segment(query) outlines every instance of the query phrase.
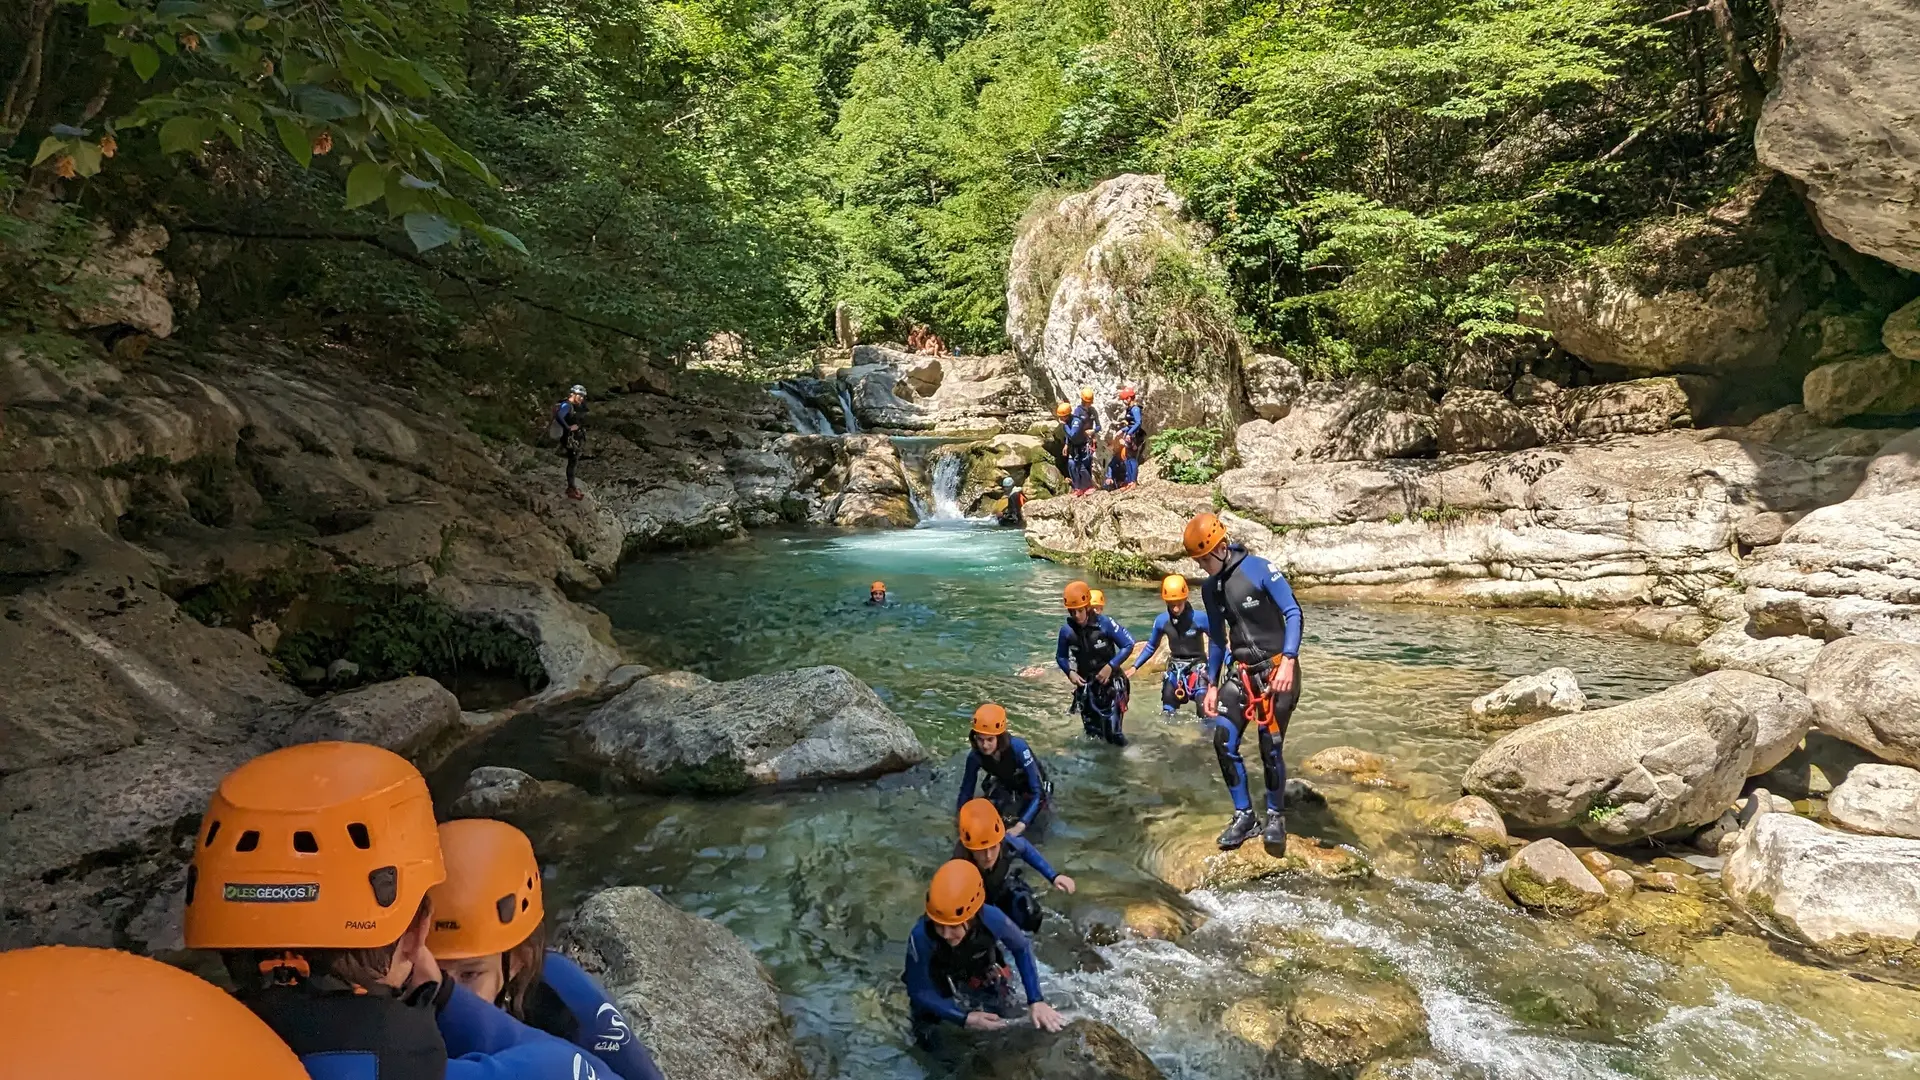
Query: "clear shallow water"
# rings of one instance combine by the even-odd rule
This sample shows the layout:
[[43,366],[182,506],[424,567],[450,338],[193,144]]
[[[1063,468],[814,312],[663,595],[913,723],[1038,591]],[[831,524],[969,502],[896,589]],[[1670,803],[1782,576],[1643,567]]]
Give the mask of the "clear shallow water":
[[[952,847],[952,805],[971,709],[997,699],[1053,770],[1058,817],[1041,848],[1082,886],[1078,895],[1046,894],[1051,914],[1037,942],[1050,999],[1118,1026],[1175,1078],[1281,1075],[1274,1060],[1220,1027],[1229,1004],[1272,988],[1245,968],[1247,941],[1269,932],[1309,932],[1330,943],[1358,946],[1403,972],[1428,1010],[1433,1046],[1411,1076],[1443,1078],[1911,1077],[1920,1074],[1920,995],[1785,962],[1752,938],[1724,938],[1709,951],[1659,957],[1505,910],[1468,888],[1393,876],[1392,865],[1369,884],[1270,883],[1182,897],[1149,871],[1169,832],[1216,831],[1228,809],[1209,746],[1192,720],[1161,721],[1152,675],[1137,681],[1126,751],[1091,744],[1062,710],[1068,693],[1051,660],[1067,569],[1027,559],[1019,532],[966,527],[762,537],[729,547],[639,562],[594,601],[647,662],[727,678],[811,664],[836,663],[869,682],[930,746],[934,766],[873,784],[716,801],[624,798],[556,861],[553,895],[565,899],[610,884],[644,884],[741,934],[775,973],[813,1071],[831,1077],[922,1077],[941,1070],[907,1048],[900,961],[928,876]],[[1638,697],[1686,677],[1687,650],[1591,630],[1557,615],[1518,616],[1309,602],[1304,696],[1289,733],[1288,762],[1341,743],[1392,755],[1401,769],[1454,780],[1491,737],[1464,723],[1466,701],[1515,675],[1565,663],[1600,702]],[[1535,987],[1570,984],[1606,1018],[1600,1027],[1542,1021],[1522,1007]],[[1132,907],[1204,923],[1176,944],[1110,934]],[[1143,638],[1162,607],[1152,590],[1108,583],[1109,613]],[[1338,842],[1355,839],[1325,810],[1293,813],[1294,830]],[[868,582],[886,580],[896,603],[881,610],[863,605]]]

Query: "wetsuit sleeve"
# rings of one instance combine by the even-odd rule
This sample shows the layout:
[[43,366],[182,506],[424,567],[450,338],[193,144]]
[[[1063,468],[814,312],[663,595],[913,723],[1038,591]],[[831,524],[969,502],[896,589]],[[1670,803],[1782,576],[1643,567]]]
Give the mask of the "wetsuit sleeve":
[[1034,845],[1023,837],[1008,837],[1004,842],[1010,846],[1013,852],[1037,871],[1050,883],[1059,875],[1049,864]]
[[1136,405],[1128,408],[1126,415],[1126,422],[1121,433],[1130,438],[1138,435],[1143,427],[1143,417],[1141,408]]
[[1285,629],[1282,648],[1283,656],[1297,657],[1302,640],[1303,618],[1302,611],[1285,577],[1277,570],[1270,569],[1264,588],[1281,609],[1285,619]]
[[579,1023],[578,1045],[605,1060],[618,1073],[618,1080],[665,1080],[646,1047],[634,1034],[620,1009],[594,979],[565,956],[550,951],[543,962],[542,976]]
[[457,985],[436,1017],[449,1057],[446,1080],[586,1080],[590,1075],[600,1080],[627,1080],[590,1052],[523,1024]]
[[989,905],[982,907],[979,917],[1012,958],[1019,974],[1030,1005],[1044,1000],[1036,964],[1028,938],[996,907]]
[[967,756],[958,798],[956,802],[956,810],[974,797],[980,765],[980,758],[977,751],[971,749]]
[[912,1006],[956,1024],[965,1025],[967,1013],[950,998],[938,992],[934,984],[931,969],[932,943],[921,924],[917,924],[909,936],[904,979]]
[[[1209,685],[1218,686],[1222,667],[1226,656],[1226,618],[1214,584],[1211,579],[1203,586],[1202,593],[1208,628],[1207,672]],[[1213,627],[1221,628],[1217,633]]]
[[1010,738],[1011,746],[1019,753],[1019,760],[1027,780],[1029,789],[1033,793],[1019,821],[1030,825],[1041,808],[1043,791],[1042,780],[1036,758],[1027,743],[1022,739]]
[[1063,626],[1057,636],[1056,661],[1062,673],[1071,673],[1070,652],[1073,638],[1069,629]]
[[1146,648],[1141,653],[1132,670],[1135,674],[1148,662],[1155,653],[1167,629],[1169,622],[1169,616],[1164,613],[1156,617]]
[[1116,674],[1122,671],[1126,659],[1137,644],[1128,631],[1118,623],[1108,618],[1106,628],[1116,647],[1116,655],[1110,665]]

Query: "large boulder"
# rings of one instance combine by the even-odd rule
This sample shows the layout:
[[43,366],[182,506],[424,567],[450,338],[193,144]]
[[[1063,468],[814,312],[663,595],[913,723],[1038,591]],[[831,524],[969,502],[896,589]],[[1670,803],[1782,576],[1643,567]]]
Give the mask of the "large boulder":
[[1534,675],[1518,677],[1470,703],[1469,710],[1477,718],[1488,723],[1520,725],[1545,716],[1580,712],[1586,708],[1586,699],[1571,668],[1553,667]]
[[1456,388],[1448,391],[1440,404],[1437,416],[1437,443],[1441,453],[1469,453],[1487,451],[1518,451],[1537,445],[1543,440],[1532,419],[1505,397],[1492,391],[1467,388]]
[[1831,425],[1849,417],[1897,417],[1920,413],[1920,364],[1885,352],[1873,356],[1839,361],[1816,368],[1806,375],[1803,385],[1803,401],[1810,416],[1822,423]]
[[1587,438],[1621,434],[1649,434],[1693,426],[1696,404],[1678,378],[1660,377],[1605,384],[1568,390],[1561,395],[1558,405],[1565,429],[1572,437]]
[[1424,396],[1365,385],[1346,387],[1317,382],[1306,384],[1285,415],[1276,420],[1254,420],[1240,426],[1235,435],[1236,449],[1243,464],[1262,469],[1276,469],[1307,462],[1374,460],[1431,456],[1437,445],[1437,430],[1433,403]]
[[1759,638],[1750,636],[1741,622],[1733,622],[1723,626],[1700,643],[1691,662],[1692,670],[1697,674],[1726,669],[1749,671],[1780,680],[1797,689],[1805,691],[1807,674],[1817,656],[1826,643],[1818,639],[1799,635]]
[[1864,836],[1827,829],[1808,819],[1785,813],[1760,813],[1746,824],[1727,859],[1722,880],[1729,898],[1776,929],[1805,943],[1845,952],[1872,951],[1911,952],[1920,941],[1920,841],[1888,837]]
[[1247,403],[1258,418],[1269,421],[1282,419],[1289,413],[1306,386],[1300,369],[1283,357],[1270,354],[1254,354],[1245,361],[1244,378]]
[[1920,487],[1854,498],[1812,511],[1788,529],[1778,544],[1760,551],[1741,569],[1737,579],[1747,587],[1744,602],[1751,622],[1764,635],[1794,634],[1827,639],[1857,635],[1920,643]]
[[[1014,245],[1009,265],[1007,331],[1017,356],[1034,372],[1037,388],[1060,400],[1073,400],[1080,386],[1092,387],[1103,408],[1113,408],[1120,386],[1136,385],[1150,430],[1229,426],[1243,414],[1239,364],[1244,351],[1224,294],[1224,273],[1206,250],[1205,229],[1187,219],[1183,202],[1161,176],[1124,174],[1044,208],[1028,219]],[[1156,267],[1179,263],[1179,273],[1158,274]]]
[[321,741],[371,742],[413,759],[428,757],[465,735],[459,702],[451,692],[433,679],[415,676],[376,684],[330,697],[295,715],[278,737],[287,744]]
[[1082,1018],[1073,1020],[1061,1032],[1049,1034],[1027,1027],[987,1036],[971,1037],[959,1074],[979,1080],[1107,1080],[1160,1080],[1165,1075],[1146,1055],[1107,1024]]
[[1596,267],[1578,276],[1536,287],[1543,306],[1537,321],[1568,352],[1593,364],[1648,375],[1687,373],[1720,375],[1766,369],[1778,361],[1808,301],[1793,279],[1781,275],[1770,260],[1714,269],[1699,286],[1649,290],[1620,272]]
[[679,910],[644,887],[606,889],[585,900],[554,945],[607,989],[665,1075],[678,1080],[803,1080],[808,1074],[795,1048],[774,981],[743,941],[715,922]]
[[1722,670],[1623,705],[1544,720],[1507,735],[1482,754],[1467,771],[1462,786],[1496,805],[1510,822],[1541,829],[1573,826],[1598,843],[1621,844],[1708,825],[1733,803],[1753,766],[1758,732],[1805,728],[1812,708],[1805,697],[1782,682],[1745,672]]
[[1831,794],[1827,807],[1828,816],[1841,827],[1853,832],[1920,839],[1920,771],[1900,766],[1876,764],[1862,764],[1852,769],[1844,780]]
[[853,435],[839,439],[846,457],[844,473],[830,506],[829,519],[831,524],[843,526],[910,527],[916,520],[904,465],[891,439],[884,435]]
[[1920,217],[1913,212],[1920,199],[1920,131],[1911,120],[1920,113],[1920,53],[1911,46],[1920,36],[1920,10],[1906,0],[1783,0],[1774,8],[1784,40],[1776,82],[1759,120],[1754,139],[1761,164],[1800,180],[1824,230],[1853,248],[1911,271],[1920,271]]
[[838,667],[822,666],[717,683],[688,672],[672,672],[644,679],[586,716],[573,741],[582,758],[646,789],[720,794],[743,791],[752,787],[864,778],[902,769],[924,761],[926,752],[913,732],[883,704],[870,687]]
[[1883,759],[1903,765],[1920,767],[1920,644],[1862,638],[1848,638],[1830,644],[1820,651],[1807,676],[1807,695],[1816,710],[1816,721],[1821,731],[1851,743]]
[[1886,349],[1896,357],[1910,361],[1920,362],[1920,299],[1915,299],[1895,311],[1886,318],[1881,329],[1881,339]]

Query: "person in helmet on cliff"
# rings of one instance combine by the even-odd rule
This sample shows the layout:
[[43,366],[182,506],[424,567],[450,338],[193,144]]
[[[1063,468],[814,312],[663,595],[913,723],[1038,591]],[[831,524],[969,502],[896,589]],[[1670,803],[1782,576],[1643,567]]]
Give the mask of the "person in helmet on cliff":
[[1094,392],[1090,387],[1081,387],[1080,392],[1080,404],[1074,408],[1066,422],[1066,451],[1070,486],[1074,495],[1083,495],[1094,488],[1094,460],[1100,426],[1098,414],[1093,404]]
[[553,408],[547,435],[555,441],[566,458],[566,497],[577,500],[584,497],[576,483],[577,464],[585,446],[584,424],[586,388],[576,383],[570,389],[566,397]]
[[1131,670],[1135,675],[1148,663],[1164,639],[1168,646],[1167,666],[1162,682],[1163,713],[1170,717],[1191,700],[1206,717],[1201,700],[1204,690],[1211,685],[1207,678],[1207,645],[1211,639],[1210,622],[1205,612],[1195,610],[1189,602],[1189,585],[1184,576],[1170,575],[1163,579],[1159,592],[1167,611],[1157,617],[1146,645]]
[[276,750],[243,764],[221,780],[196,835],[185,891],[184,936],[188,948],[218,951],[239,998],[323,1080],[603,1080],[619,1075],[593,1053],[520,1023],[443,975],[426,943],[434,922],[429,890],[446,878],[430,793],[420,773],[404,759],[377,746],[321,741]]
[[1226,527],[1214,513],[1198,513],[1187,523],[1183,533],[1183,549],[1210,575],[1201,587],[1209,625],[1207,685],[1201,712],[1213,718],[1213,740],[1223,779],[1234,802],[1234,816],[1217,840],[1221,849],[1235,849],[1261,829],[1252,811],[1242,747],[1249,725],[1256,728],[1266,791],[1267,822],[1261,838],[1271,852],[1283,854],[1286,840],[1284,736],[1301,691],[1297,658],[1302,638],[1303,614],[1286,578],[1265,560],[1229,543]]
[[1108,461],[1102,486],[1104,490],[1119,491],[1129,488],[1132,484],[1128,479],[1131,463],[1130,459],[1131,447],[1123,437],[1116,434],[1110,442]]
[[[939,867],[930,884],[923,914],[909,933],[903,977],[909,996],[912,1033],[917,1046],[937,1050],[944,1025],[954,1025],[970,1031],[985,1032],[1004,1029],[1007,1020],[1025,1015],[1037,1029],[1056,1033],[1066,1022],[1045,1000],[1029,940],[998,908],[987,905],[984,880],[973,861],[954,859]],[[1015,997],[1008,960],[1018,972],[1026,1003],[1024,1009]]]
[[958,840],[952,858],[969,860],[980,870],[985,884],[987,903],[997,908],[1024,932],[1033,933],[1039,929],[1043,913],[1033,889],[1014,864],[1015,857],[1025,862],[1050,883],[1070,895],[1077,889],[1072,878],[1056,872],[1028,839],[1008,835],[999,810],[987,799],[973,799],[961,805],[958,814]]
[[1123,472],[1120,489],[1125,490],[1135,485],[1138,480],[1139,459],[1145,448],[1146,440],[1142,408],[1136,401],[1137,393],[1131,386],[1119,389],[1118,396],[1123,404],[1123,414],[1118,436],[1122,449]]
[[301,1060],[262,1020],[213,984],[159,961],[117,950],[61,946],[39,946],[0,953],[0,1075],[13,1080],[141,1077],[150,1080],[310,1080]]
[[1063,603],[1068,615],[1057,636],[1056,663],[1076,689],[1071,708],[1080,713],[1086,734],[1123,747],[1129,742],[1123,731],[1124,710],[1129,684],[1122,665],[1136,643],[1124,628],[1094,609],[1093,590],[1083,581],[1073,581],[1063,589]]
[[1001,485],[1007,504],[998,517],[998,524],[1007,527],[1024,527],[1024,507],[1027,495],[1015,484],[1013,477],[1002,477]]
[[1051,786],[1044,768],[1023,738],[1009,734],[1007,713],[1002,706],[989,702],[974,710],[969,737],[971,746],[965,764],[956,809],[974,800],[977,782],[979,793],[999,809],[1012,837],[1043,830],[1045,813],[1050,809]]
[[564,955],[548,950],[541,873],[530,841],[518,828],[501,821],[475,818],[449,821],[438,827],[447,878],[429,891],[434,923],[426,944],[446,975],[513,1018],[588,1051],[611,1065],[620,1080],[664,1080],[648,1051],[605,989]]

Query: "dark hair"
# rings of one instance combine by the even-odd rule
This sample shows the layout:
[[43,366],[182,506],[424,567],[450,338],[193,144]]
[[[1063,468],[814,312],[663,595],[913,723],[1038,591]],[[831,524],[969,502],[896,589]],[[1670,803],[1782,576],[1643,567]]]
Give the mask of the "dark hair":
[[527,1022],[527,1001],[532,991],[542,980],[544,959],[547,949],[548,932],[543,918],[523,941],[502,955],[504,983],[496,1004],[516,1019]]
[[414,930],[431,915],[431,901],[424,896],[406,932],[384,947],[338,949],[334,948],[307,948],[248,950],[222,950],[221,957],[231,979],[244,992],[290,981],[289,966],[276,967],[275,960],[293,956],[304,963],[307,969],[300,980],[329,975],[353,987],[370,988],[386,977],[391,966],[395,949],[405,934]]

